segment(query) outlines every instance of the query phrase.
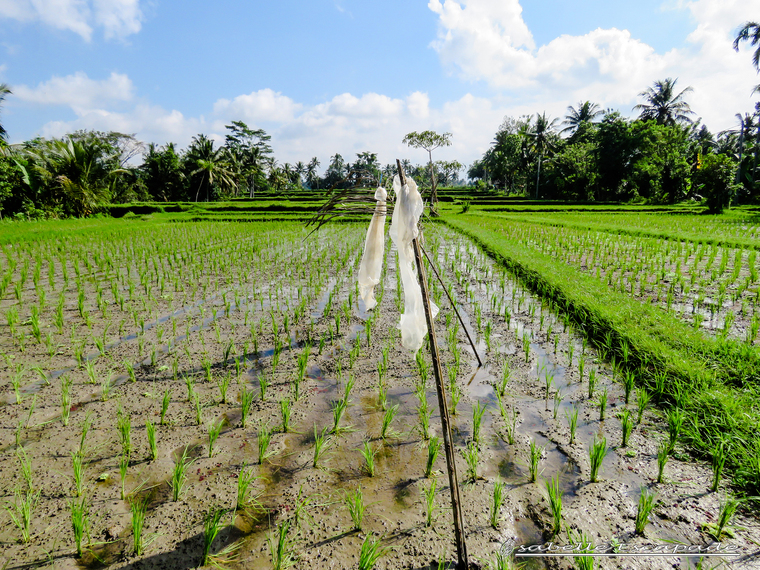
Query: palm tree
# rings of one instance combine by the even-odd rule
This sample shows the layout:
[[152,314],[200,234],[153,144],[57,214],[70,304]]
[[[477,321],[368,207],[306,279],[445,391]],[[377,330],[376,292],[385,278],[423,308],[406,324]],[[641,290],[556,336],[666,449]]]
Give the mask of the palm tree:
[[317,175],[317,169],[320,165],[320,162],[317,157],[313,157],[309,162],[307,166],[306,173],[308,183],[311,188],[314,189],[315,181],[318,187],[319,178]]
[[113,183],[117,174],[122,174],[124,170],[112,167],[117,154],[107,155],[103,146],[92,140],[74,140],[70,137],[64,140],[45,141],[40,145],[24,153],[33,160],[37,172],[45,183],[50,187],[60,190],[62,194],[64,207],[76,216],[86,216],[104,207],[111,199]]
[[[6,96],[12,93],[9,87],[4,83],[0,83],[0,108]],[[7,137],[7,133],[1,122],[0,122],[0,141],[5,141]]]
[[593,123],[595,119],[604,113],[604,112],[598,104],[587,101],[583,102],[579,102],[577,109],[572,106],[568,106],[565,119],[562,123],[565,127],[560,132],[562,133],[567,132],[574,133],[584,122]]
[[645,103],[636,105],[632,110],[641,110],[639,118],[643,120],[655,120],[660,125],[672,126],[678,123],[687,123],[691,122],[688,115],[694,114],[683,98],[686,93],[693,91],[691,87],[686,88],[676,95],[674,89],[677,79],[666,78],[665,80],[656,80],[653,86],[640,93],[639,96],[645,98]]
[[215,184],[222,189],[232,189],[235,185],[235,176],[228,159],[226,147],[214,148],[214,141],[201,134],[192,139],[187,157],[193,170],[191,176],[199,175],[199,183],[196,193],[195,201],[197,202],[201,190],[204,186],[206,190],[206,201],[209,201],[209,190]]
[[[733,44],[733,48],[738,52],[740,42],[745,41],[749,41],[751,46],[756,47],[752,60],[754,66],[757,71],[760,72],[760,24],[752,21],[748,21],[739,29]],[[760,92],[760,84],[754,87],[753,92]]]
[[549,120],[545,112],[541,114],[536,113],[536,123],[532,129],[526,129],[525,134],[532,139],[532,145],[533,149],[538,155],[538,165],[536,181],[536,199],[538,199],[538,192],[542,159],[544,154],[548,150],[552,150],[554,145],[552,144],[551,137],[556,126],[558,119],[556,118]]

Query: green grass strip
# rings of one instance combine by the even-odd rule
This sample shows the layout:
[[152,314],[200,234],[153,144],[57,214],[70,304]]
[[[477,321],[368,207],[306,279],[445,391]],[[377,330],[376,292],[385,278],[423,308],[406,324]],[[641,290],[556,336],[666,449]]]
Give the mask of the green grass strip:
[[[631,348],[628,366],[635,370],[638,382],[654,393],[661,407],[670,407],[678,403],[687,414],[681,440],[699,457],[710,458],[722,439],[729,447],[730,476],[734,486],[750,495],[757,495],[760,490],[760,399],[758,380],[760,367],[755,349],[743,348],[733,341],[725,342],[705,337],[659,309],[612,290],[592,277],[509,238],[508,221],[474,214],[446,216],[442,220],[453,228],[470,237],[532,290],[553,305],[556,310],[569,314],[583,332],[598,346],[610,345],[619,364],[623,342]],[[666,378],[658,384],[657,378],[664,374]]]

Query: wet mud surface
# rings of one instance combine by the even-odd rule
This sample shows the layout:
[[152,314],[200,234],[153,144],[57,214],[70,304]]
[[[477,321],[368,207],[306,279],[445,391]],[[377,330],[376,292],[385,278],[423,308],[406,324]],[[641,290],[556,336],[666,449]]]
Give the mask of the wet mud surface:
[[[299,232],[254,254],[237,250],[234,240],[218,245],[219,255],[246,267],[245,274],[208,271],[217,277],[183,302],[136,291],[125,312],[106,294],[112,322],[99,318],[92,294],[92,328],[79,323],[76,288],[66,296],[67,326],[54,356],[28,335],[23,353],[7,327],[3,327],[4,375],[18,375],[18,393],[7,379],[0,414],[0,477],[4,499],[10,506],[30,488],[40,493],[33,512],[28,543],[6,509],[0,513],[0,568],[195,568],[204,556],[204,518],[221,510],[220,531],[210,547],[215,562],[232,569],[273,567],[271,544],[284,524],[297,568],[357,568],[364,538],[377,536],[386,549],[376,568],[452,568],[456,558],[444,449],[425,476],[430,437],[441,436],[436,392],[429,354],[419,362],[401,346],[397,325],[400,302],[394,252],[389,241],[379,306],[369,314],[358,297],[355,280],[365,228],[345,226],[304,242]],[[472,565],[486,569],[505,546],[569,541],[568,533],[598,544],[651,545],[710,545],[713,541],[704,525],[715,522],[728,489],[726,480],[711,494],[711,466],[693,458],[677,444],[664,469],[664,482],[657,484],[657,448],[667,437],[661,411],[648,407],[623,448],[620,414],[625,408],[637,416],[635,391],[626,406],[622,382],[585,342],[465,238],[433,226],[427,244],[484,363],[481,368],[439,284],[432,284],[432,297],[442,310],[435,322],[446,387],[460,396],[455,406],[449,394],[467,548]],[[739,555],[703,558],[703,568],[757,568],[760,526],[755,518],[739,512],[723,542]],[[72,456],[83,457],[83,485],[90,518],[83,556],[76,556],[70,506],[76,495]],[[701,564],[698,556],[595,557],[596,568],[690,568]],[[656,493],[657,503],[642,534],[634,533],[638,501],[643,489]],[[555,477],[562,495],[561,529],[555,536],[546,483]],[[529,568],[573,568],[572,557],[516,557]],[[131,504],[147,503],[141,554],[136,554]],[[605,437],[607,446],[596,482],[592,482],[588,447]],[[360,489],[366,509],[360,525],[354,523],[345,502]],[[253,475],[247,507],[236,508],[240,472]],[[124,443],[118,417],[129,418],[131,451],[123,478]],[[183,458],[189,464],[176,501],[171,480]],[[69,420],[64,426],[61,403],[64,379],[71,381]],[[491,520],[495,484],[504,484],[504,502]],[[530,444],[539,449],[536,482],[530,482]],[[155,425],[157,457],[151,459],[147,423]],[[428,523],[425,493],[435,483],[432,514]],[[396,405],[398,410],[383,438],[383,417]],[[283,429],[282,400],[291,402],[288,430]],[[193,273],[177,261],[174,271],[188,281]],[[222,425],[210,451],[209,426]],[[484,407],[478,439],[473,414]],[[315,460],[316,439],[322,439],[327,450]],[[242,401],[253,394],[243,428]],[[465,451],[478,453],[474,469],[466,462]],[[605,418],[600,420],[599,398],[606,391]],[[572,443],[569,418],[577,411],[577,425]],[[26,457],[31,465],[30,486],[22,468]],[[371,477],[365,455],[369,449],[375,460]],[[93,339],[106,336],[102,355]],[[335,408],[347,404],[335,427]],[[260,443],[272,431],[262,459]],[[15,326],[29,329],[28,315]],[[420,419],[429,409],[429,429]],[[16,303],[6,294],[4,310]],[[597,383],[589,398],[589,376]]]

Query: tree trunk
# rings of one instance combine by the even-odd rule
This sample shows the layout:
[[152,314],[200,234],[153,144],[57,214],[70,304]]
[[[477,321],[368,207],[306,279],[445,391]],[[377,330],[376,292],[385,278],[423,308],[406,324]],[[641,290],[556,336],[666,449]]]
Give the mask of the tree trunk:
[[542,157],[542,153],[539,153],[538,167],[537,174],[536,184],[535,199],[538,200],[538,194],[539,186],[540,174]]

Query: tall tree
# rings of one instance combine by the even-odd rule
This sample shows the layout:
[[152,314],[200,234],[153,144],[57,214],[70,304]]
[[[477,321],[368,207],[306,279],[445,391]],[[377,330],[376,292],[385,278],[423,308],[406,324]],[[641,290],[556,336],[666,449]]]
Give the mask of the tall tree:
[[195,198],[196,203],[202,189],[205,189],[206,201],[209,201],[211,189],[216,187],[221,193],[236,187],[235,175],[226,156],[227,150],[226,146],[214,150],[214,141],[202,134],[193,137],[185,159],[191,170],[190,175],[197,187]]
[[432,151],[438,148],[446,146],[451,146],[452,133],[445,133],[441,134],[428,130],[419,133],[415,131],[409,133],[403,138],[402,143],[414,148],[420,148],[428,151],[429,157],[429,164],[431,179],[430,206],[432,215],[437,215],[436,209],[438,201],[437,192],[437,186],[432,157]]
[[[739,29],[733,43],[733,48],[738,52],[740,42],[749,41],[751,46],[756,47],[752,59],[753,65],[758,72],[760,72],[760,24],[756,22],[748,21]],[[760,92],[760,84],[754,87],[753,92]]]
[[225,138],[225,144],[230,155],[234,157],[237,178],[248,188],[249,197],[253,198],[256,185],[263,186],[266,182],[266,171],[272,157],[272,149],[269,143],[271,137],[262,129],[250,129],[246,123],[240,121],[234,121],[225,127],[230,131]]
[[593,123],[596,118],[604,114],[604,112],[598,104],[587,101],[583,102],[579,102],[577,109],[572,106],[568,106],[565,119],[562,123],[565,127],[559,132],[563,133],[567,132],[571,133],[575,133],[582,124],[587,123]]
[[548,151],[553,150],[555,146],[552,137],[558,119],[556,118],[549,120],[545,112],[541,114],[536,113],[536,122],[530,130],[526,130],[526,134],[532,141],[532,146],[538,158],[537,168],[535,198],[538,199],[538,195],[541,167],[543,155]]
[[654,120],[661,125],[671,126],[677,123],[691,123],[689,116],[694,114],[684,99],[685,94],[693,91],[693,87],[687,87],[677,94],[675,92],[675,86],[677,79],[667,78],[663,80],[656,80],[653,86],[638,94],[644,98],[645,102],[634,106],[632,110],[641,110],[639,117],[642,120]]
[[[1,107],[7,95],[12,94],[10,88],[4,83],[0,83],[0,107]],[[0,121],[0,142],[4,142],[7,137],[7,132]]]
[[313,157],[309,162],[306,168],[306,173],[307,181],[309,185],[312,189],[319,186],[319,178],[317,174],[317,169],[320,165],[320,162],[317,157]]

